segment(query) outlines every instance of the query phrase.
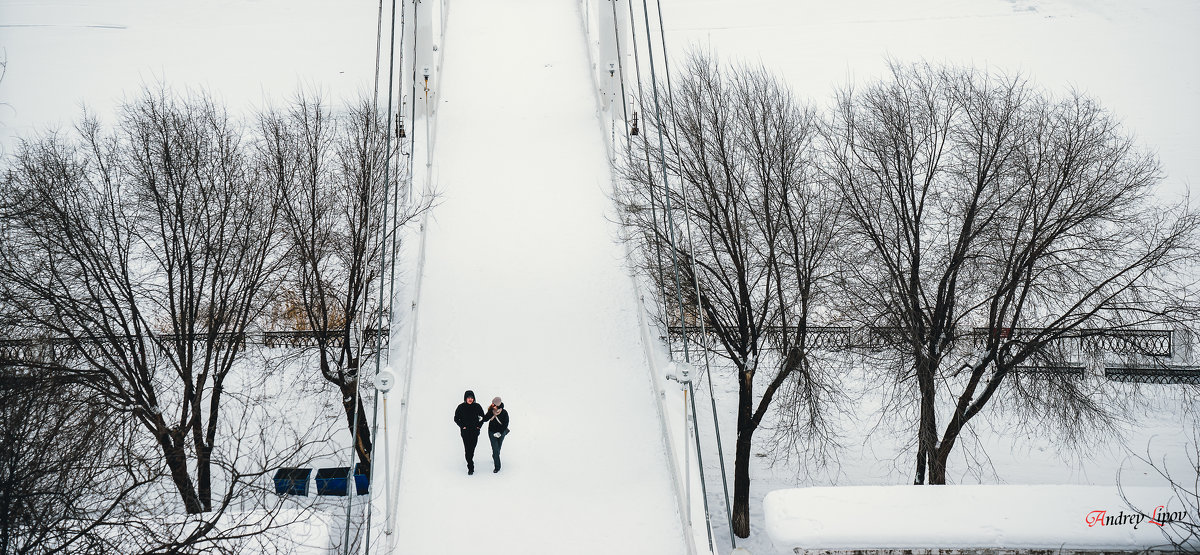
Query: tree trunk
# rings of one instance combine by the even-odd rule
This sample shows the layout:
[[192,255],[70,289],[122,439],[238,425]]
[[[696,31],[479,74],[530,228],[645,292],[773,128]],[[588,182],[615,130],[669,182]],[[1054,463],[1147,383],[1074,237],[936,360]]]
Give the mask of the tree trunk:
[[348,425],[348,431],[355,435],[355,417],[357,413],[357,434],[354,442],[359,461],[364,465],[369,465],[372,442],[368,421],[361,396],[356,396],[357,381],[341,386],[343,405]]
[[196,458],[197,472],[198,498],[206,512],[212,510],[211,491],[211,460],[212,446],[197,446],[197,454]]
[[173,481],[183,501],[185,509],[188,514],[198,514],[204,511],[193,485],[187,466],[187,455],[183,445],[183,438],[167,432],[158,433],[158,439]]
[[930,484],[935,485],[944,485],[946,482],[946,469],[948,456],[951,450],[949,445],[944,444],[935,451],[934,455],[930,460]]
[[[917,366],[917,378],[919,390],[920,417],[918,435],[917,472],[914,484],[920,485],[925,483],[927,467],[933,464],[937,435],[935,406],[936,392],[933,374],[934,363],[926,359],[919,359]],[[929,483],[937,483],[931,475]]]
[[930,483],[941,485],[946,484],[946,473],[948,458],[960,434],[967,422],[965,418],[957,416],[951,419],[939,445],[933,452],[930,463]]
[[734,497],[732,515],[732,526],[735,535],[744,539],[750,535],[749,499],[750,478],[749,473],[749,465],[752,447],[753,426],[752,421],[753,395],[752,386],[753,372],[741,371],[740,376],[738,422],[737,427],[738,431],[735,450],[734,489]]
[[220,412],[220,403],[223,391],[223,383],[224,375],[220,374],[215,378],[209,404],[208,420],[203,435],[196,433],[196,440],[198,489],[199,497],[206,511],[212,511],[212,483],[211,459],[217,437],[217,430]]
[[739,538],[747,538],[750,533],[749,502],[749,493],[750,481],[748,465],[750,460],[752,431],[739,431],[736,442],[734,478],[734,496],[732,518],[732,524],[734,532]]
[[926,452],[924,442],[919,431],[918,433],[918,448],[916,462],[916,468],[915,472],[914,485],[923,485],[925,481],[926,459]]
[[[10,534],[10,530],[15,528],[17,523],[12,518],[12,499],[13,493],[11,487],[4,487],[0,489],[0,553],[9,553]],[[12,477],[15,475],[16,457],[14,457],[7,472],[8,477]],[[17,480],[5,480],[11,483],[6,485],[16,485]]]

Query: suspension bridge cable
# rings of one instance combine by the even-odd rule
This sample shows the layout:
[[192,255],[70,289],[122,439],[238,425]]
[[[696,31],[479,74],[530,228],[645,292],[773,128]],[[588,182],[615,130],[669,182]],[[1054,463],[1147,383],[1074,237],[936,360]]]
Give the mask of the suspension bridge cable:
[[[351,414],[351,434],[348,457],[350,471],[347,477],[347,489],[349,490],[356,465],[358,440],[359,405],[361,398],[360,391],[361,355],[353,368],[352,379],[355,389]],[[381,62],[382,30],[382,17],[383,13],[381,0],[377,20],[377,43],[374,88],[369,118],[365,125],[368,139],[368,150],[373,142],[374,136],[377,131],[377,112],[379,89],[379,78]],[[369,295],[370,282],[364,279],[359,297],[363,301],[359,307],[351,309],[359,313],[354,335],[358,340],[359,347],[364,353],[366,348],[366,339],[362,324],[367,315],[366,300]],[[345,532],[341,551],[348,555],[350,550],[349,541],[349,531],[351,527],[352,508],[354,495],[350,494],[347,499],[345,519]],[[372,210],[369,200],[374,183],[367,182],[368,191],[366,200],[366,206],[362,206],[364,219],[364,230],[370,230]],[[375,175],[374,157],[370,157],[369,175]],[[382,344],[376,347],[382,350]],[[346,347],[351,348],[352,343]]]
[[[405,376],[404,395],[407,396],[411,388],[412,370],[417,317],[419,306],[415,299],[419,299],[422,280],[422,272],[418,271],[415,280],[414,302],[412,308],[412,320],[409,345],[405,363]],[[413,102],[410,121],[415,121],[416,64],[418,57],[418,41],[419,19],[418,14],[419,0],[413,0],[413,38],[411,50],[411,58],[413,67],[412,76],[412,94],[409,98]],[[388,501],[388,510],[385,533],[390,536],[394,532],[396,505],[399,501],[400,476],[404,460],[402,452],[394,473],[396,479],[390,484],[389,497],[394,493],[396,498]],[[411,197],[413,193],[415,147],[416,143],[415,138],[409,140],[409,149],[406,155],[409,180],[408,198],[405,205],[411,205]],[[423,267],[425,255],[425,222],[423,218],[419,244],[417,268]],[[400,411],[400,427],[399,434],[401,448],[404,443],[404,431],[407,426],[407,405],[402,401]],[[402,20],[401,49],[407,35],[406,26],[407,17],[405,8]],[[432,174],[427,171],[426,177],[427,187]],[[400,74],[401,82],[403,79],[403,68]],[[429,217],[427,211],[422,218]],[[431,145],[425,144],[427,151]]]
[[[413,40],[412,48],[413,52],[412,61],[411,86],[411,93],[409,97],[411,103],[410,120],[415,126],[417,79],[416,81],[418,55],[417,57],[419,23],[420,19],[418,14],[420,2],[419,0],[413,0]],[[415,155],[415,145],[411,141],[408,156],[409,176],[415,175],[414,171]],[[409,192],[411,197],[412,192],[411,187]],[[428,149],[429,145],[424,145]]]
[[[388,218],[387,200],[390,187],[391,115],[393,93],[395,46],[395,30],[396,0],[392,0],[389,51],[387,116],[384,122],[384,146],[383,191],[382,213],[378,220],[376,252],[379,257],[378,316],[375,362],[375,374],[377,378],[381,368],[382,358],[386,350],[383,334],[383,321],[385,313],[390,320],[391,312],[384,309],[384,296],[387,243],[386,234]],[[347,485],[346,522],[343,540],[343,553],[351,553],[350,536],[353,501],[355,496],[350,487],[357,465],[352,454]],[[360,363],[355,379],[355,393],[352,441],[352,447],[358,447],[358,426],[361,392],[360,380],[362,373]],[[369,481],[374,465],[374,445],[379,438],[374,438],[367,459],[367,475]],[[376,388],[373,399],[373,426],[377,431],[378,401],[379,392]],[[372,129],[379,115],[376,99],[368,123],[368,130]],[[373,182],[369,187],[368,199],[373,198],[376,186]],[[374,135],[369,135],[368,145],[374,145]],[[364,280],[364,290],[370,287],[369,280]],[[369,153],[373,165],[376,155]],[[365,294],[363,308],[365,313],[367,304]],[[371,509],[368,501],[368,520]],[[369,544],[369,528],[366,535]],[[370,266],[364,263],[364,270]],[[369,223],[365,229],[371,229]],[[375,175],[373,168],[371,174]]]
[[[643,152],[646,168],[646,174],[650,184],[649,189],[651,208],[653,236],[657,264],[655,267],[657,272],[654,278],[659,291],[659,315],[665,325],[669,320],[666,314],[667,308],[667,295],[665,289],[664,265],[661,244],[658,235],[657,197],[653,185],[653,171],[649,156],[650,145],[647,135],[642,133]],[[635,62],[635,70],[638,92],[638,105],[645,111],[644,93],[640,62],[640,57],[637,44],[636,18],[633,11],[632,1],[627,2],[630,20],[630,29],[632,37],[632,50]],[[673,353],[671,336],[667,333],[667,346],[669,356]],[[632,166],[632,151],[630,155]]]
[[[623,122],[625,126],[626,151],[628,163],[630,168],[634,167],[633,142],[633,133],[636,133],[636,121],[630,126],[627,107],[629,102],[626,89],[620,28],[616,5],[617,1],[613,0],[612,4],[614,37],[617,54],[617,62],[620,80]],[[642,87],[636,40],[636,27],[631,25],[630,29],[634,37],[632,48],[635,60],[635,66],[637,70],[637,77],[639,102],[642,96]],[[690,484],[690,451],[685,444],[685,484]],[[655,206],[653,191],[651,186],[651,205],[653,226],[657,231],[657,210]],[[658,253],[658,266],[661,277],[662,260],[659,242],[655,241],[656,252]],[[684,388],[684,420],[687,421],[688,415],[687,390]],[[691,487],[685,487],[687,494],[685,507],[691,507]],[[660,299],[666,298],[661,278],[657,282],[660,292]],[[688,527],[692,525],[691,510],[684,510]],[[653,174],[650,164],[647,148],[646,157],[647,176]],[[629,4],[630,23],[634,20],[631,4]],[[668,333],[668,353],[670,353],[670,339]]]
[[[615,0],[612,4],[614,37],[617,54],[617,63],[621,88],[622,113],[625,132],[627,160],[630,168],[634,166],[633,145],[633,136],[636,132],[636,120],[631,128],[629,123],[627,107],[629,102],[626,89],[619,21]],[[643,94],[636,42],[636,27],[631,25],[630,28],[634,38],[632,47],[637,75],[639,102]],[[690,484],[690,450],[685,444],[685,484]],[[654,202],[653,187],[650,188],[653,226],[657,233],[657,209]],[[684,388],[684,421],[688,420],[688,390]],[[644,142],[646,155],[647,176],[653,176],[648,154],[648,143]],[[662,261],[660,243],[656,240],[655,245],[658,256],[658,267],[661,275]],[[661,277],[657,282],[660,292],[660,298],[665,300],[666,296]],[[686,486],[687,496],[685,507],[691,507],[691,488]],[[692,525],[691,510],[685,510],[687,527]],[[631,3],[629,8],[630,22],[634,20]],[[670,339],[668,334],[668,353],[670,353]]]
[[[388,281],[389,285],[389,315],[393,314],[395,295],[395,276],[397,263],[396,259],[399,252],[399,241],[400,203],[399,194],[402,177],[400,165],[401,156],[393,156],[390,149],[388,153],[389,160],[393,161],[393,169],[396,182],[396,186],[392,188],[392,219],[387,233],[391,236],[391,252],[387,260],[391,261]],[[402,123],[398,118],[402,118],[401,109],[403,95],[401,94],[395,101],[397,119],[395,136],[397,141],[396,152],[402,152],[402,143],[404,138],[400,134]],[[405,58],[404,51],[405,15],[402,3],[400,17],[401,23],[400,30],[401,36],[398,50],[401,69]],[[403,77],[403,71],[396,72],[397,89],[402,89]],[[387,360],[390,364],[390,348],[387,354]],[[411,174],[408,182],[411,189]],[[391,330],[391,315],[388,322]]]
[[383,11],[383,0],[379,0],[379,4],[377,20],[377,32],[376,53],[374,79],[374,89],[372,99],[372,112],[376,114],[379,94],[379,84],[381,64],[382,31]]
[[[668,322],[668,298],[665,291],[665,278],[663,274],[665,266],[662,256],[661,239],[658,235],[659,231],[656,200],[653,183],[653,171],[649,157],[649,138],[643,133],[643,150],[649,187],[653,230],[658,273],[656,281],[660,295],[660,315],[663,319],[664,325]],[[637,46],[637,34],[636,25],[630,24],[638,89],[638,101],[645,114],[645,93],[641,74],[640,57]],[[690,468],[690,451],[685,444],[685,461],[687,500],[687,507],[691,507]],[[702,485],[702,492],[705,491],[702,460],[698,459],[699,470],[698,474]],[[668,354],[673,360],[674,351],[670,334],[668,332],[667,339]],[[684,420],[688,420],[688,402],[689,396],[685,387]],[[632,2],[627,6],[631,23],[636,20],[633,10]],[[712,536],[710,526],[706,526],[710,548],[712,548]],[[690,510],[686,510],[688,526],[692,525],[692,515]],[[708,519],[707,501],[705,497],[705,514]],[[697,435],[697,454],[700,455]],[[647,46],[651,38],[647,37]],[[694,429],[696,421],[692,419]]]
[[[656,120],[659,124],[657,131],[660,156],[659,161],[662,174],[671,251],[677,301],[679,309],[680,325],[683,332],[682,339],[685,363],[691,363],[687,335],[687,327],[678,262],[678,250],[675,243],[675,226],[670,203],[670,193],[666,165],[663,132],[661,128],[662,112],[658,91],[656,71],[654,65],[653,50],[647,0],[643,0],[643,13],[646,26],[648,60],[650,68],[652,89],[655,105]],[[688,391],[691,395],[693,425],[702,492],[706,492],[703,468],[702,450],[700,448],[699,428],[695,420],[695,404],[693,387],[690,378],[687,382]],[[706,529],[710,552],[713,548],[713,534],[707,497],[706,493],[703,497],[706,522]]]
[[[386,157],[384,164],[384,174],[383,215],[381,219],[379,253],[381,260],[379,280],[379,300],[380,322],[376,345],[378,350],[375,359],[375,375],[377,380],[381,369],[381,359],[386,355],[390,359],[390,336],[385,348],[383,338],[383,315],[387,314],[388,330],[392,329],[391,322],[393,314],[395,258],[395,250],[394,245],[389,257],[388,244],[389,227],[395,241],[395,224],[399,206],[393,199],[391,224],[389,226],[387,198],[392,176],[390,170],[393,156],[391,144],[392,126],[392,111],[394,94],[395,70],[396,0],[392,0],[389,53],[387,110],[384,128],[385,133],[383,153]],[[379,389],[374,390],[372,405],[372,420],[371,433],[373,438],[368,459],[368,468],[367,475],[368,483],[373,482],[375,477],[375,448],[379,441],[378,433]],[[365,546],[366,552],[370,554],[371,524],[374,503],[368,502],[365,523],[366,533]],[[386,313],[384,309],[385,269],[390,267],[391,278]],[[377,107],[372,110],[372,122],[379,116]],[[349,526],[347,526],[345,543],[349,544]],[[348,525],[350,511],[348,502],[347,519]]]
[[[733,530],[729,491],[719,423],[712,384],[709,349],[703,348],[704,366],[710,400],[719,459],[726,513],[732,547],[736,549],[736,535]],[[706,337],[706,324],[700,304],[701,294],[699,283],[700,275],[698,263],[695,253],[695,243],[692,239],[691,218],[685,217],[686,232],[693,268],[693,283],[695,290],[697,312],[700,316],[700,337]],[[656,0],[666,78],[669,111],[676,114],[673,94],[669,58],[666,54],[666,40],[662,13],[661,0]],[[685,216],[690,214],[690,210],[687,189],[680,174],[681,190]],[[672,131],[678,156],[679,137],[677,117],[672,117]],[[700,126],[701,144],[703,144],[703,120],[701,116],[698,120]]]

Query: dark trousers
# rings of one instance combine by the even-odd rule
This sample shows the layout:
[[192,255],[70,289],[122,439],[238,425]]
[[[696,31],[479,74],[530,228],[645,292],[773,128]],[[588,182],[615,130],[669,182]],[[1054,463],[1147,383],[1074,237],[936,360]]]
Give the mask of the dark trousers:
[[489,434],[489,438],[492,452],[492,456],[494,463],[494,468],[497,470],[501,468],[500,453],[503,441],[507,433],[501,433],[501,435],[498,439],[494,434]]
[[473,471],[474,467],[473,457],[478,442],[479,430],[476,429],[461,430],[461,436],[463,441],[465,457],[468,469]]

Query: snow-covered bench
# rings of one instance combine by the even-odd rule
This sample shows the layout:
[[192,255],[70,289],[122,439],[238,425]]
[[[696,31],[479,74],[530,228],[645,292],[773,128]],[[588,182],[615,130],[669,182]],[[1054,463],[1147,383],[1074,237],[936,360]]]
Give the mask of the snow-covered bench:
[[1166,533],[1173,522],[1198,522],[1170,488],[1126,488],[1087,486],[952,485],[948,486],[872,486],[803,488],[771,491],[764,499],[765,527],[776,547],[800,553],[810,550],[938,549],[1063,550],[1173,550]]

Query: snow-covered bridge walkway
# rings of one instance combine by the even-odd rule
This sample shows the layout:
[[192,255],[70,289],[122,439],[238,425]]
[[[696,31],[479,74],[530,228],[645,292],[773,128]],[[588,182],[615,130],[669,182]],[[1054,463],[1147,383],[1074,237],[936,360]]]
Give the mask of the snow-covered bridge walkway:
[[[432,174],[441,199],[429,218],[426,253],[394,535],[384,539],[396,553],[687,553],[643,354],[634,292],[610,216],[610,177],[576,2],[557,0],[508,2],[456,0],[448,5]],[[458,431],[450,417],[468,388],[485,404],[501,395],[512,417],[512,432],[504,443],[502,472],[493,475],[487,438],[481,435],[474,476],[467,475]]]

